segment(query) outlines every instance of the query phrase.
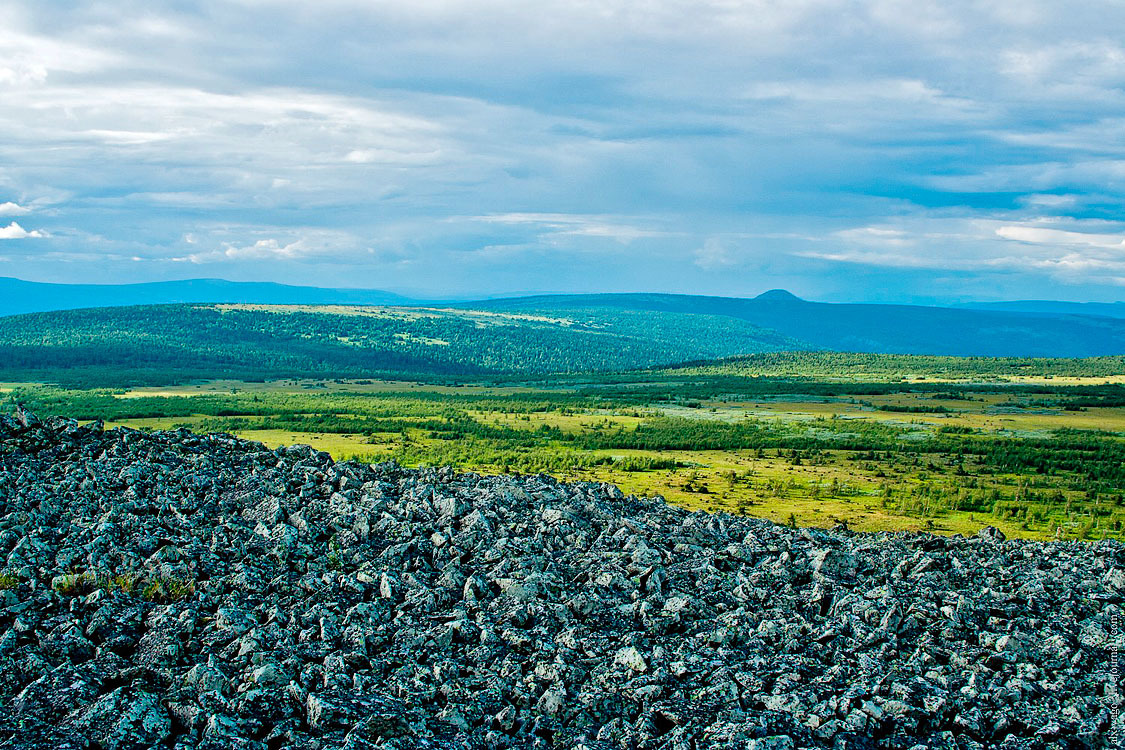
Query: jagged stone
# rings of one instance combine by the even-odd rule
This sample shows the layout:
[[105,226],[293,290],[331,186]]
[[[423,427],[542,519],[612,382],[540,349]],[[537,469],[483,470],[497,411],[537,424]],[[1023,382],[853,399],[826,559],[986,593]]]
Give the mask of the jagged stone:
[[1115,691],[1106,672],[1125,612],[1125,551],[1121,544],[1007,540],[992,528],[970,538],[792,529],[759,520],[687,511],[599,484],[342,463],[304,446],[273,450],[228,436],[111,430],[22,413],[0,419],[0,559],[19,582],[0,596],[0,747],[115,748],[401,748],[669,748],[1001,748],[1108,747],[1121,728],[1105,701]]

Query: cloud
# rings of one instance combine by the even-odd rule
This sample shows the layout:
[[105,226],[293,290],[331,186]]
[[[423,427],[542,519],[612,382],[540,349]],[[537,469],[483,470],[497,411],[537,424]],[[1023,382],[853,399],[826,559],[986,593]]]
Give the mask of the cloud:
[[1000,71],[1024,83],[1040,87],[1051,87],[1058,91],[1080,92],[1090,87],[1104,86],[1115,87],[1125,83],[1125,48],[1118,43],[1105,40],[1071,40],[1033,46],[1022,46],[1010,48],[1002,52],[1000,59]]
[[497,224],[522,225],[530,225],[547,234],[562,236],[579,236],[610,239],[627,245],[637,239],[665,237],[669,233],[659,230],[641,228],[628,223],[620,223],[619,219],[613,217],[554,213],[511,213],[473,217],[474,221]]
[[13,221],[6,227],[0,227],[0,240],[22,239],[29,238],[43,238],[49,236],[45,233],[37,230],[27,231],[17,223]]
[[1024,196],[1019,200],[1023,205],[1031,207],[1055,209],[1064,209],[1073,207],[1078,205],[1083,201],[1082,197],[1071,194],[1033,194]]
[[47,72],[44,67],[37,65],[19,65],[15,66],[0,66],[0,84],[14,87],[32,84],[42,84],[46,79]]
[[889,286],[933,270],[956,272],[968,288],[992,288],[1001,276],[1029,294],[1062,277],[1104,297],[1116,296],[1117,210],[1125,199],[1125,46],[1106,31],[1125,26],[1125,6],[1100,0],[1001,2],[970,0],[807,0],[791,3],[704,1],[692,2],[452,0],[413,3],[271,0],[224,3],[196,0],[157,7],[139,0],[71,5],[11,0],[0,11],[0,195],[39,197],[0,205],[0,216],[50,213],[53,225],[49,270],[43,253],[12,251],[6,274],[121,280],[181,273],[185,261],[208,265],[208,273],[307,283],[386,283],[391,266],[401,286],[494,294],[569,283],[607,290],[643,285],[675,291],[737,290],[740,276],[717,269],[781,269],[804,288],[850,288],[857,299],[872,292],[863,274],[839,274],[841,264],[862,265]]
[[737,264],[737,260],[732,255],[726,244],[720,239],[716,237],[709,237],[704,242],[703,246],[694,251],[694,264],[707,271],[731,267]]
[[890,246],[905,247],[915,244],[915,239],[902,229],[874,226],[865,226],[867,227],[852,228],[836,231],[833,236],[848,242],[880,246]]
[[1005,239],[1031,244],[1054,246],[1087,246],[1099,248],[1120,248],[1125,250],[1125,234],[1107,234],[1076,232],[1045,227],[1013,225],[1015,226],[1001,226],[995,230],[996,234]]
[[67,41],[56,36],[18,28],[18,20],[9,12],[0,17],[0,60],[5,61],[0,67],[0,84],[13,88],[27,88],[41,86],[47,82],[51,73],[88,73],[109,68],[116,62],[121,64],[121,56],[108,47],[94,45],[81,41]]
[[1055,284],[1120,286],[1125,278],[1125,225],[1117,222],[1038,217],[1017,222],[958,217],[931,216],[919,219],[900,219],[877,226],[857,228],[835,232],[825,240],[833,245],[842,242],[844,246],[799,250],[797,256],[835,264],[846,264],[903,273],[960,274],[966,279],[1023,278],[1026,286],[1029,278],[1040,277]]
[[809,250],[796,253],[799,257],[829,261],[836,263],[858,264],[893,269],[929,269],[964,270],[964,264],[950,259],[942,261],[910,253],[873,250],[820,251]]
[[26,207],[21,206],[13,202],[0,203],[0,216],[15,216],[24,215],[31,213],[31,209]]
[[[313,228],[257,228],[234,225],[208,228],[204,234],[188,233],[181,237],[182,246],[190,252],[170,258],[175,263],[210,264],[252,264],[264,261],[280,263],[344,263],[355,262],[374,252],[359,238],[345,232]],[[229,239],[233,237],[242,237],[248,234],[268,234],[246,242]]]
[[296,259],[310,255],[311,249],[302,239],[282,245],[278,240],[272,239],[260,240],[249,246],[238,247],[227,243],[221,253],[226,258],[237,260],[255,260]]
[[437,149],[426,152],[417,151],[405,153],[391,149],[378,149],[370,148],[349,151],[342,159],[346,162],[357,164],[387,164],[407,166],[412,165],[420,166],[424,165],[431,166],[439,164],[443,158],[441,150]]

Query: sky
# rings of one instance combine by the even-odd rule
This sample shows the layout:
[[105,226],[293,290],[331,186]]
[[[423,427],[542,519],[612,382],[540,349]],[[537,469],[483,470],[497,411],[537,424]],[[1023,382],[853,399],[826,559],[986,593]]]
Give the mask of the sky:
[[1026,299],[1125,300],[1125,3],[1088,0],[866,0],[414,0],[68,1],[6,0],[0,7],[0,275],[41,281],[118,283],[201,277],[384,289],[432,299],[539,292],[646,291],[751,296],[775,287],[824,301],[945,302]]

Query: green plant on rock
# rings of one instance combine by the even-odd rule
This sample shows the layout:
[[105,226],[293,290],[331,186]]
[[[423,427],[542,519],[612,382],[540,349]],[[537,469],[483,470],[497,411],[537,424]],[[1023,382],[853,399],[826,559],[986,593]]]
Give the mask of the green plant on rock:
[[90,593],[98,588],[97,575],[88,572],[66,574],[55,577],[51,582],[52,589],[62,596],[81,596]]
[[341,570],[343,566],[340,556],[340,547],[337,536],[335,533],[328,539],[328,546],[329,552],[327,556],[327,569],[336,571]]
[[159,603],[178,602],[195,594],[195,584],[193,580],[166,576],[147,577],[139,574],[101,574],[91,571],[63,574],[52,579],[51,588],[62,596],[83,596],[100,589],[110,592],[118,591],[125,594],[138,596],[143,599]]
[[141,598],[158,603],[168,603],[180,601],[191,597],[195,592],[195,584],[193,580],[170,577],[162,577],[149,580],[140,591]]
[[135,593],[138,584],[142,581],[139,575],[124,574],[106,577],[102,583],[104,588],[111,591],[116,590],[126,593]]

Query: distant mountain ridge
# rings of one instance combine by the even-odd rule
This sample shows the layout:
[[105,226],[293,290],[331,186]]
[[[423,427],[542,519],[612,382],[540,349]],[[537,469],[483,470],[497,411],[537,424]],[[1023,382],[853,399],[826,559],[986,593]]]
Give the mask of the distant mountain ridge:
[[0,316],[85,308],[182,303],[312,304],[402,304],[411,302],[405,297],[379,290],[295,286],[266,282],[236,282],[217,279],[202,279],[124,284],[65,284],[34,282],[0,276]]
[[555,295],[487,301],[465,305],[482,309],[560,314],[568,310],[603,308],[703,314],[737,318],[801,341],[815,349],[880,353],[973,356],[1087,357],[1125,353],[1125,320],[1102,316],[879,304],[822,303],[805,301],[783,290],[773,290],[753,298],[737,298],[663,294],[619,294]]
[[[581,318],[596,326],[599,316],[623,311],[726,318],[760,329],[755,338],[772,350],[784,339],[792,348],[896,354],[1038,357],[1081,357],[1125,354],[1125,304],[1029,301],[943,307],[912,305],[808,302],[785,290],[774,289],[752,298],[650,293],[549,294],[453,303],[421,302],[380,290],[334,289],[208,279],[121,285],[79,285],[45,284],[0,278],[0,316],[89,308],[181,303],[204,304],[238,303],[276,305],[390,305],[501,312],[517,312]],[[63,321],[43,319],[41,325],[60,325]],[[697,325],[714,327],[715,321],[705,323],[700,317]],[[654,347],[659,336],[644,336]]]
[[998,311],[1081,315],[1120,318],[1125,318],[1125,302],[1101,303],[1092,302],[1086,303],[1043,300],[1024,300],[1022,301],[1008,301],[984,303],[967,303],[956,306],[962,308]]

